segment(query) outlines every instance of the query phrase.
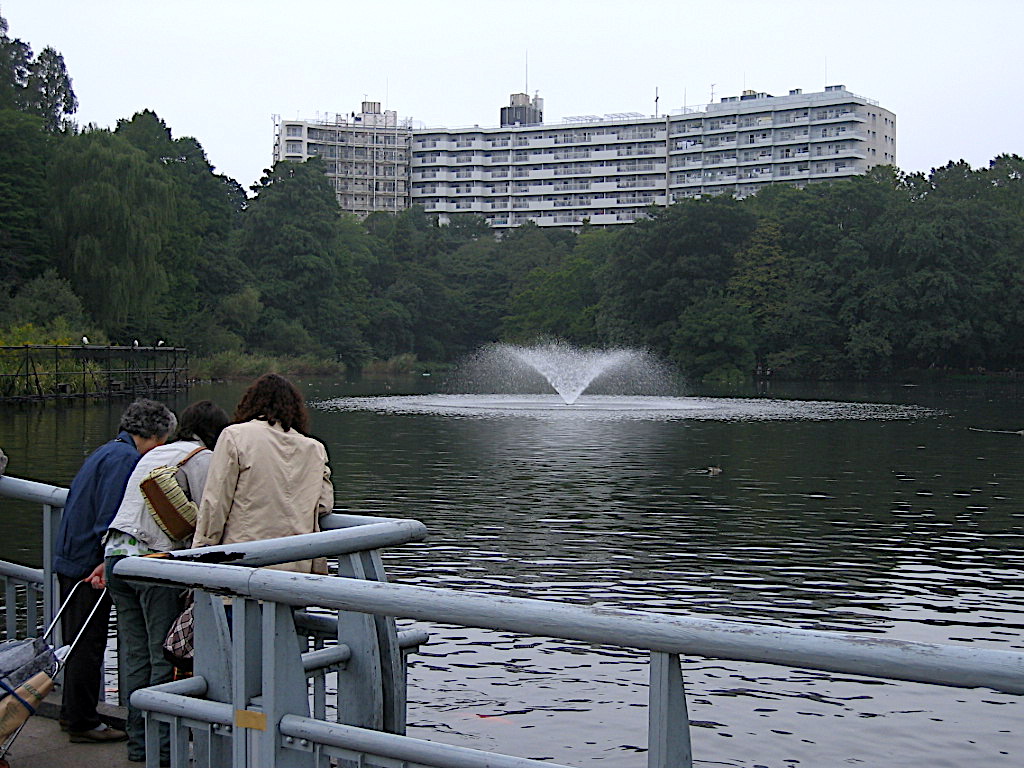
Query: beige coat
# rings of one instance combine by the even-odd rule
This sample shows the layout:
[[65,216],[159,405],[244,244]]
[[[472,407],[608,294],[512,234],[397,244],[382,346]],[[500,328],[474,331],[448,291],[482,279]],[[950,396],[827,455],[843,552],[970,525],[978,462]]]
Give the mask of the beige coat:
[[[227,427],[219,437],[211,463],[197,519],[197,527],[193,543],[195,547],[251,541],[319,531],[318,517],[331,511],[334,499],[326,450],[321,443],[294,430],[284,431],[279,424],[271,426],[266,421],[256,419]],[[282,570],[312,572],[312,560],[273,566]]]

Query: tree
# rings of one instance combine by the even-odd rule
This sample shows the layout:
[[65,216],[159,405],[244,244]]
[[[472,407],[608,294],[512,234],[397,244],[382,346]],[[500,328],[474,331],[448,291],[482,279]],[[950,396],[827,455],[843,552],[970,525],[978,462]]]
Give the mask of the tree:
[[46,264],[49,244],[45,234],[45,222],[49,202],[46,175],[46,163],[52,151],[52,144],[45,134],[41,119],[10,109],[0,109],[0,271],[8,287],[15,287],[40,273]]
[[173,216],[173,185],[159,167],[123,139],[105,130],[95,130],[66,138],[55,152],[48,174],[53,197],[51,230],[61,275],[70,280],[89,314],[111,334],[162,335],[167,316],[174,313],[180,297],[168,300],[166,293],[168,282],[165,247],[170,239]]
[[201,145],[192,137],[173,138],[171,129],[152,110],[143,110],[127,120],[119,120],[115,133],[142,152],[162,173],[173,187],[172,221],[165,250],[167,260],[168,292],[177,297],[178,312],[168,320],[174,321],[164,332],[193,347],[206,344],[210,335],[215,334],[236,346],[237,340],[224,335],[230,328],[215,329],[209,318],[198,324],[191,317],[198,313],[213,315],[215,324],[220,322],[221,310],[226,297],[237,296],[252,280],[250,271],[235,255],[232,248],[233,237],[238,227],[245,197],[236,181],[215,173]]
[[31,71],[32,55],[30,46],[20,40],[8,37],[8,22],[0,15],[0,109],[24,110],[26,102],[24,92],[27,86]]
[[670,355],[689,379],[735,379],[748,376],[754,365],[753,329],[748,315],[726,296],[711,294],[696,300],[682,309],[677,326],[672,336]]
[[503,322],[503,337],[514,341],[528,341],[538,337],[557,337],[577,344],[592,345],[601,343],[596,323],[601,296],[600,275],[617,242],[618,234],[608,230],[590,230],[577,237],[576,247],[559,262],[549,267],[536,267],[528,274],[519,291],[510,298],[508,315]]
[[70,116],[76,112],[78,104],[62,56],[51,47],[46,47],[37,57],[33,58],[31,47],[20,40],[11,38],[7,35],[8,27],[6,20],[0,17],[0,109],[15,109],[42,118],[46,130],[55,133],[71,128]]
[[616,318],[621,337],[608,340],[617,343],[639,343],[663,354],[670,352],[683,308],[714,293],[723,291],[733,270],[734,255],[752,233],[756,223],[755,217],[736,200],[724,196],[709,199],[684,201],[653,213],[649,219],[637,222],[624,232],[609,262],[604,312]]
[[266,311],[267,323],[257,340],[264,348],[276,347],[275,329],[301,341],[293,326],[283,324],[292,320],[314,342],[350,364],[358,364],[367,353],[361,332],[365,322],[363,294],[365,289],[356,266],[367,250],[365,231],[356,223],[341,215],[333,192],[323,172],[322,161],[316,159],[303,163],[279,162],[262,178],[257,188],[257,195],[245,211],[238,246],[238,257],[250,265]]
[[42,118],[47,131],[55,133],[73,128],[71,117],[77,110],[78,104],[62,55],[50,47],[46,47],[37,57],[32,64],[27,84],[26,102],[28,111]]
[[31,323],[38,326],[45,326],[52,323],[58,318],[63,318],[71,325],[81,325],[85,319],[81,301],[68,281],[58,277],[56,270],[50,269],[41,276],[28,281],[15,296],[9,306],[9,317],[17,324]]

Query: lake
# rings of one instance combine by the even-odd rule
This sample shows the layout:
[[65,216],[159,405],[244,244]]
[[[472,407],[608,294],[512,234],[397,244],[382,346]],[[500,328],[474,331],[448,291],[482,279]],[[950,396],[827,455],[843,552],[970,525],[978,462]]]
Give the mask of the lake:
[[[464,407],[426,397],[442,384],[437,376],[349,383],[319,380],[300,382],[311,404],[312,430],[327,445],[334,473],[337,507],[356,513],[417,518],[429,528],[428,540],[386,553],[389,576],[395,582],[914,640],[1024,650],[1024,436],[999,432],[1021,430],[1024,389],[1007,382],[901,386],[783,385],[775,381],[769,393],[700,391],[690,410],[621,413]],[[1021,697],[690,657],[683,660],[696,766],[1017,766],[1022,762]],[[647,658],[627,651],[435,625],[432,640],[410,664],[409,733],[466,746],[581,766],[645,766]],[[0,406],[0,444],[10,457],[9,474],[66,486],[89,451],[112,436],[123,403]],[[3,501],[0,510],[0,557],[32,565],[40,563],[38,510]],[[243,385],[198,385],[174,406],[207,396],[231,411]]]

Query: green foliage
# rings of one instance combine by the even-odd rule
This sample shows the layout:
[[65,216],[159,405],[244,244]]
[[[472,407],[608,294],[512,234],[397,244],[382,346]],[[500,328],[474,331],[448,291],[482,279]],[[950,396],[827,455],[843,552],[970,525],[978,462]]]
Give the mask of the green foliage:
[[597,320],[602,293],[600,285],[603,272],[616,245],[617,235],[607,230],[587,231],[579,237],[572,252],[563,256],[555,263],[548,266],[537,266],[528,272],[519,289],[509,300],[509,314],[503,321],[503,336],[510,341],[526,341],[541,337],[558,337],[581,345],[598,345],[602,340],[597,324]]
[[46,326],[62,317],[70,326],[81,327],[84,318],[81,300],[74,292],[69,282],[57,276],[56,270],[51,269],[41,276],[26,283],[10,302],[8,310],[11,316],[35,325]]
[[44,132],[42,119],[11,109],[0,109],[0,270],[7,287],[15,287],[40,272],[47,265],[49,245],[44,230],[48,206],[48,188],[46,176],[46,165],[52,149],[52,143]]
[[173,188],[168,179],[139,151],[111,132],[96,130],[65,139],[56,152],[50,174],[53,199],[52,229],[60,271],[76,286],[91,317],[115,334],[148,334],[156,332],[168,308],[165,302],[168,277],[164,248],[171,235]]
[[754,335],[750,315],[743,312],[733,300],[720,295],[709,295],[696,300],[681,311],[671,342],[670,356],[687,377],[698,380],[709,379],[723,381],[735,379],[737,372],[750,372],[754,366]]
[[321,161],[317,159],[301,164],[280,161],[260,182],[255,199],[250,203],[243,218],[238,247],[239,257],[249,264],[268,316],[257,339],[262,349],[285,352],[283,337],[305,352],[323,348],[352,364],[366,356],[363,338],[365,292],[358,268],[368,248],[365,233],[346,218],[341,217],[334,194],[324,175]]

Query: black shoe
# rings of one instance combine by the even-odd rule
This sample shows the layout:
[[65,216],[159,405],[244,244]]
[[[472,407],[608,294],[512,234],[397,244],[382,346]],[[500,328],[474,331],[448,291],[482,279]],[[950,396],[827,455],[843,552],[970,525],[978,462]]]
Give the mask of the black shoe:
[[[133,756],[129,755],[128,760],[130,762],[138,763],[142,763],[146,761],[145,755],[141,756]],[[159,764],[163,768],[169,768],[170,764],[170,757],[166,758],[161,758]]]

